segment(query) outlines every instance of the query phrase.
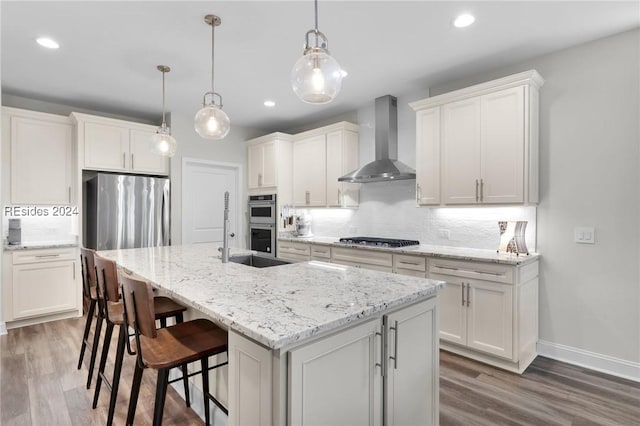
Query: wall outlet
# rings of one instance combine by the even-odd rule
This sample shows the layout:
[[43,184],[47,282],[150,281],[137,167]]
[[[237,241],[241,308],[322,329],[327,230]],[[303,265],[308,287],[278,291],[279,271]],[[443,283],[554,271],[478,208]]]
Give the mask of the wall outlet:
[[595,244],[595,229],[592,227],[574,227],[574,242],[581,244]]
[[438,232],[438,237],[441,239],[449,240],[450,238],[450,231],[447,229],[439,229]]

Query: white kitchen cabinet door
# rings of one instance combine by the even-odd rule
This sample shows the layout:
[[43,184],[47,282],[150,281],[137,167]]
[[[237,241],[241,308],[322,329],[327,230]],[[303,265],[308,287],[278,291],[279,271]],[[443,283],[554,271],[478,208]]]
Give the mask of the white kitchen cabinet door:
[[151,152],[150,142],[155,132],[132,129],[130,131],[130,167],[133,172],[161,175],[169,175],[168,158]]
[[11,204],[71,204],[72,199],[73,159],[72,161],[73,146],[72,127],[70,123],[19,117],[11,117]]
[[416,152],[417,156],[416,161],[416,197],[418,205],[427,205],[440,204],[440,162],[441,120],[440,107],[436,107],[417,112],[416,119],[416,129],[417,141]]
[[271,141],[262,143],[250,145],[248,149],[248,189],[257,189],[265,187],[273,187],[277,186],[277,174],[276,141]]
[[13,319],[19,319],[54,313],[77,309],[77,287],[75,279],[75,261],[56,261],[54,262],[45,262],[17,265],[13,265]]
[[347,183],[338,182],[338,178],[354,170],[358,167],[359,159],[359,146],[357,133],[350,131],[334,131],[326,135],[326,182],[327,206],[338,207],[356,207],[359,202],[359,185]]
[[432,298],[385,316],[385,331],[387,336],[387,347],[386,358],[387,370],[385,424],[389,426],[424,425],[434,425],[439,423],[438,413],[439,363],[437,325],[436,298]]
[[513,314],[512,285],[487,282],[476,280],[464,280],[469,290],[465,296],[468,300],[467,315],[467,346],[504,358],[511,359],[513,354]]
[[272,426],[272,352],[268,349],[249,340],[233,331],[229,331],[228,347],[229,367],[229,417],[228,421],[229,426],[242,426],[246,425],[259,426]]
[[289,424],[299,426],[320,426],[331,425],[370,426],[381,425],[382,409],[381,342],[381,325],[379,319],[375,319],[304,346],[289,351]]
[[131,160],[127,158],[129,153],[129,129],[124,127],[92,122],[84,122],[84,150],[85,156],[84,163],[84,167],[90,169],[102,170],[125,171],[129,166]]
[[439,336],[443,340],[463,345],[466,345],[467,339],[467,309],[464,301],[466,296],[464,293],[465,289],[460,278],[452,276],[442,276],[435,274],[431,274],[428,278],[446,281],[446,286],[440,291],[438,296],[440,305]]
[[480,168],[480,98],[476,97],[446,104],[442,108],[443,120],[442,139],[443,161],[443,195],[445,204],[475,204],[479,202]]
[[524,87],[520,86],[481,96],[481,111],[482,115],[481,134],[481,203],[522,203],[524,199],[524,156],[525,138]]
[[326,205],[326,136],[323,134],[305,139],[299,140],[294,143],[293,150],[293,195],[294,205],[300,207],[320,207]]

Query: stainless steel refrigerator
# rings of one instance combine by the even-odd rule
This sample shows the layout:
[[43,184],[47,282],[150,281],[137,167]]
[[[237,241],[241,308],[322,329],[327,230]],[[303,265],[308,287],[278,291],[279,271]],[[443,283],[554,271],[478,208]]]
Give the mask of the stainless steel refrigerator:
[[95,250],[104,250],[170,245],[170,179],[142,176],[107,174],[101,173],[85,182],[84,229],[84,245]]

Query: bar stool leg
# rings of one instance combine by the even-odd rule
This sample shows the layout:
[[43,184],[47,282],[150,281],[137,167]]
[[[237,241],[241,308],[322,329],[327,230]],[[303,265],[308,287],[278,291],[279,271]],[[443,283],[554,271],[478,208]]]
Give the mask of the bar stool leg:
[[93,317],[95,309],[96,304],[96,300],[90,299],[89,310],[88,308],[87,318],[82,341],[79,360],[78,364],[77,369],[81,369],[83,359],[87,344],[87,341],[91,325],[93,321]]
[[[183,381],[185,396],[186,407],[190,407],[190,394],[189,390],[188,369],[187,365],[186,363],[181,366],[183,377]],[[183,314],[179,312],[176,316],[176,324],[183,323]]]
[[157,385],[155,398],[154,411],[153,426],[161,426],[166,395],[168,383],[169,371],[168,367],[162,369],[158,369],[157,378]]
[[99,337],[100,337],[103,319],[99,314],[97,320],[91,356],[86,387],[88,389],[90,388],[92,379],[93,371],[97,354],[97,350],[99,342]]
[[108,321],[107,320],[105,336],[103,343],[103,348],[101,356],[100,361],[97,377],[96,388],[95,387],[93,402],[92,407],[95,409],[97,405],[99,395],[102,383],[102,377],[103,377],[107,359],[108,357],[108,351],[110,346],[111,338],[113,332],[114,324]]
[[203,357],[201,360],[202,378],[204,402],[205,421],[205,425],[208,426],[210,425],[210,418],[209,395],[209,380],[208,361],[208,357]]
[[[120,378],[124,355],[126,341],[128,334],[126,326],[123,323],[120,328],[113,376],[108,415],[107,426],[111,426],[113,422]],[[97,398],[94,398],[94,409],[95,407],[95,402],[97,402]]]
[[140,367],[138,361],[136,360],[131,392],[129,405],[126,424],[129,426],[133,426],[133,425],[140,388],[142,376],[144,369],[143,367]]

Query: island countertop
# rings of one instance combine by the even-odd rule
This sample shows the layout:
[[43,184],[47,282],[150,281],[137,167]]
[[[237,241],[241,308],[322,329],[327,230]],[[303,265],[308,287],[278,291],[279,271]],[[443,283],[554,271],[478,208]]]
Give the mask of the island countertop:
[[[259,269],[240,264],[221,262],[217,244],[188,245],[104,251],[98,254],[115,260],[119,266],[148,280],[155,286],[168,292],[171,297],[211,317],[215,321],[272,349],[278,349],[357,321],[368,316],[432,296],[444,286],[445,282],[317,262],[305,262]],[[232,255],[249,254],[248,250],[232,250]]]

